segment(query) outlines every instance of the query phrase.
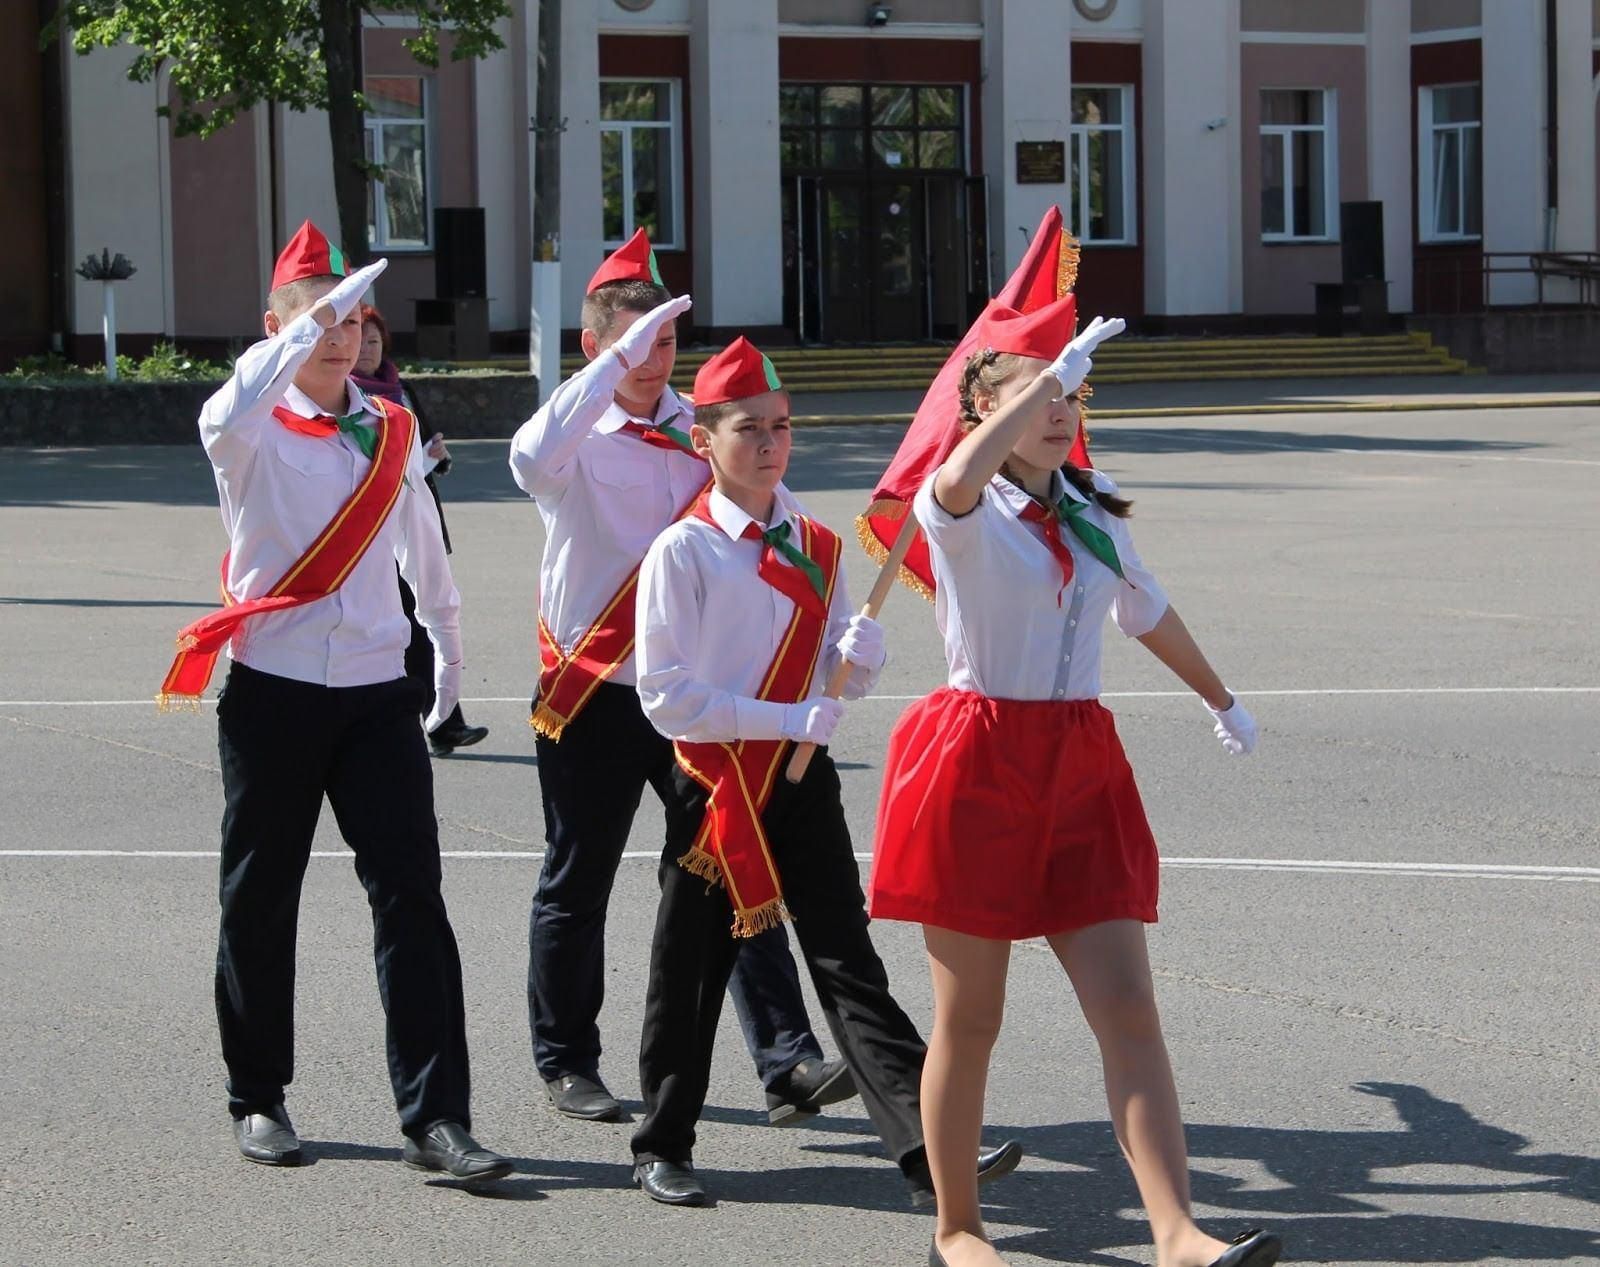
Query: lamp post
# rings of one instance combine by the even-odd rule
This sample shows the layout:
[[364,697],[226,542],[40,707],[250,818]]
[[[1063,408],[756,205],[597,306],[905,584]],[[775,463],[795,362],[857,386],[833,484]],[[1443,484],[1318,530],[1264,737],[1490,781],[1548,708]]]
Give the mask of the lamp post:
[[103,248],[100,256],[88,255],[75,271],[86,280],[102,282],[103,296],[103,321],[102,326],[107,382],[117,381],[115,310],[113,283],[132,276],[137,270],[120,252],[113,257],[107,248]]

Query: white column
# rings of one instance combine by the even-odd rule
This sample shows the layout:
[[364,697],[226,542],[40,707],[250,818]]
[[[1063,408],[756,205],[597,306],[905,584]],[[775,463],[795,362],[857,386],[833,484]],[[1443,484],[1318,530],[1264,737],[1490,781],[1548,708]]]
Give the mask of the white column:
[[[1528,4],[1525,0],[1482,0],[1482,149],[1483,249],[1487,252],[1528,252],[1543,249],[1546,198],[1545,119],[1544,6]],[[1492,278],[1488,301],[1493,304],[1530,303],[1536,294],[1532,277],[1514,274]]]
[[1144,0],[1144,87],[1145,262],[1147,310],[1153,314],[1210,314],[1243,310],[1241,185],[1241,145],[1249,141],[1239,136],[1239,0]]
[[474,69],[474,142],[476,150],[477,202],[484,209],[486,270],[490,328],[494,330],[519,329],[525,321],[523,253],[517,250],[515,230],[518,196],[516,150],[528,134],[524,123],[518,119],[515,104],[516,43],[510,19],[497,23],[497,30],[507,47],[478,62]]
[[274,256],[304,220],[310,219],[337,244],[340,236],[340,225],[333,176],[332,146],[327,115],[321,111],[304,112],[279,107],[278,126],[278,168],[281,209],[280,219],[283,241],[273,244]]
[[1567,251],[1596,251],[1596,133],[1591,50],[1595,33],[1593,6],[1589,0],[1557,0],[1558,193],[1559,207],[1554,247]]
[[723,328],[780,324],[782,315],[781,190],[778,120],[778,0],[691,0],[690,81],[694,99],[692,148],[693,175],[694,325]]
[[[168,184],[162,150],[168,122],[155,114],[167,77],[151,83],[130,83],[125,74],[134,54],[128,49],[99,50],[82,57],[59,45],[56,54],[62,57],[68,158],[67,268],[75,270],[86,255],[106,249],[126,256],[138,270],[132,278],[117,283],[118,327],[123,334],[173,333],[169,277],[167,208]],[[102,330],[103,284],[73,275],[71,279],[74,333],[98,336]]]
[[1412,309],[1414,208],[1412,174],[1410,30],[1410,4],[1387,0],[1367,0],[1366,26],[1367,132],[1366,136],[1368,197],[1383,204],[1384,256],[1390,311],[1407,312]]
[[[561,146],[561,262],[562,326],[574,329],[579,323],[585,287],[604,255],[599,130],[599,16],[602,5],[591,3],[564,3],[561,12],[561,100],[565,126]],[[537,18],[530,17],[528,37],[530,44],[537,47]],[[536,91],[530,87],[530,107]]]
[[[1023,254],[1038,223],[1051,204],[1059,204],[1070,225],[1070,184],[1017,184],[1016,146],[1019,141],[1057,142],[1070,147],[1072,6],[1059,0],[984,0],[982,115],[985,168],[989,175],[991,291],[998,290]],[[1070,175],[1071,156],[1068,148],[1065,167]]]

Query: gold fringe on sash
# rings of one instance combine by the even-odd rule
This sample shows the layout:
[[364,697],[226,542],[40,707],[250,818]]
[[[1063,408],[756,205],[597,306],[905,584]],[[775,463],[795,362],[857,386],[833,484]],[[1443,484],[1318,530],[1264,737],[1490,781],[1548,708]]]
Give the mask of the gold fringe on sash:
[[793,919],[780,896],[746,912],[735,911],[731,934],[736,938],[752,938]]
[[706,881],[709,885],[719,887],[723,885],[722,866],[712,854],[695,845],[678,859],[678,864],[690,874]]
[[201,711],[202,701],[200,697],[173,694],[166,692],[160,692],[154,697],[158,711],[163,713],[182,712],[197,712]]
[[538,734],[553,741],[557,741],[561,739],[568,722],[547,704],[541,701],[536,706],[529,719],[528,723]]
[[[870,519],[874,514],[900,519],[911,513],[909,504],[890,498],[882,498],[871,503],[867,509],[856,517],[855,524],[858,541],[865,552],[878,564],[884,564],[889,552],[871,529]],[[902,562],[896,579],[926,600],[932,602],[935,598],[935,592]]]

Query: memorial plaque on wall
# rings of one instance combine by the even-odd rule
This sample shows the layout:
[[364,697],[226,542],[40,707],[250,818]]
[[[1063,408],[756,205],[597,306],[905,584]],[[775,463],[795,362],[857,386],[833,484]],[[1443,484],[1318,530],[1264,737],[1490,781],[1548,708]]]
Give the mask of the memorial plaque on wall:
[[1016,179],[1018,184],[1059,184],[1065,182],[1065,143],[1061,141],[1048,141],[1036,142],[1018,141],[1016,145]]

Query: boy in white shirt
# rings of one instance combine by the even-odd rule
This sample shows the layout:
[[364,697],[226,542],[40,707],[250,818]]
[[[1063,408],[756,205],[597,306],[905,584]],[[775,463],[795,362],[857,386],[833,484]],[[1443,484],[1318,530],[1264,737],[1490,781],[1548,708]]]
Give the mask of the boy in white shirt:
[[[918,1204],[933,1199],[917,1108],[924,1047],[916,1029],[889,993],[885,970],[868,934],[864,901],[833,762],[820,747],[798,786],[782,777],[791,741],[827,745],[845,706],[821,695],[822,685],[841,661],[850,665],[847,699],[867,694],[885,663],[883,630],[873,619],[850,613],[838,536],[804,514],[782,482],[790,450],[789,401],[770,362],[742,337],[704,366],[695,380],[694,447],[710,463],[714,484],[652,545],[642,565],[638,590],[638,694],[650,723],[675,742],[661,882],[640,1061],[645,1116],[632,1140],[636,1180],[652,1199],[675,1205],[704,1205],[707,1196],[691,1165],[696,1122],[703,1106],[723,987],[743,941],[793,914],[796,934],[829,1022],[889,1154],[900,1165]],[[1021,1149],[1010,1143],[978,1158],[980,1178],[998,1177],[1016,1166]]]
[[417,595],[417,614],[436,646],[434,727],[453,708],[461,685],[459,606],[432,500],[425,489],[415,419],[404,407],[363,395],[349,380],[362,340],[358,301],[387,264],[383,259],[347,277],[343,255],[307,220],[277,260],[263,324],[269,337],[240,355],[231,378],[202,408],[199,432],[214,469],[230,549],[222,564],[226,606],[184,629],[160,699],[199,699],[225,645],[233,662],[217,708],[225,805],[221,851],[221,920],[215,994],[236,1141],[245,1159],[268,1165],[297,1165],[303,1154],[282,1100],[293,1071],[293,999],[298,902],[323,797],[330,801],[373,910],[376,967],[387,1020],[388,1062],[409,1164],[472,1182],[508,1174],[510,1161],[480,1147],[470,1136],[469,1079],[460,960],[443,900],[430,761],[417,721],[419,693],[402,669],[410,631],[395,585],[395,564]]
[[[510,462],[517,484],[534,498],[547,529],[539,596],[540,681],[532,715],[548,847],[529,916],[528,1021],[536,1066],[556,1111],[577,1119],[616,1120],[623,1110],[601,1080],[598,1017],[603,1000],[605,919],[612,886],[646,784],[664,798],[672,762],[671,746],[644,720],[634,688],[634,592],[639,564],[655,536],[685,511],[710,480],[709,468],[688,442],[690,406],[668,386],[676,352],[676,318],[691,307],[689,296],[669,299],[642,229],[605,261],[590,281],[583,309],[582,345],[589,365],[558,388],[512,440]],[[849,1070],[842,1061],[825,1061],[810,1025],[785,932],[777,928],[747,944],[728,984],[776,1126],[794,1124],[855,1093]]]

